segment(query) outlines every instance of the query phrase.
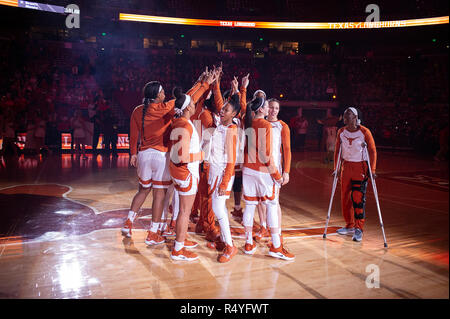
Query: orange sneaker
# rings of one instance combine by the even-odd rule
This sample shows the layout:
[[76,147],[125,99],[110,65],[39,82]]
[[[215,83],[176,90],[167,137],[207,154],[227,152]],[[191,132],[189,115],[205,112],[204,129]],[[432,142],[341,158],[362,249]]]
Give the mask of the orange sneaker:
[[185,239],[184,243],[184,247],[188,249],[194,248],[198,246],[198,243],[193,241],[191,241],[187,239]]
[[295,258],[295,256],[287,251],[283,246],[281,243],[280,247],[276,248],[275,249],[273,245],[272,244],[269,251],[269,255],[275,258],[277,258],[287,260],[294,260]]
[[185,249],[185,247],[178,251],[175,251],[175,249],[173,249],[170,256],[173,260],[192,261],[198,259],[198,255]]
[[235,245],[231,246],[227,244],[223,254],[219,256],[218,260],[220,263],[224,263],[230,261],[234,255],[236,255],[238,250]]
[[165,240],[162,236],[157,233],[149,231],[148,230],[148,234],[146,239],[145,242],[148,245],[154,245],[161,244],[165,242]]
[[251,255],[255,253],[256,249],[256,244],[254,243],[252,244],[246,243],[244,247],[244,253],[247,254]]
[[122,235],[128,237],[129,239],[132,235],[132,223],[130,219],[127,219],[122,229],[121,230]]

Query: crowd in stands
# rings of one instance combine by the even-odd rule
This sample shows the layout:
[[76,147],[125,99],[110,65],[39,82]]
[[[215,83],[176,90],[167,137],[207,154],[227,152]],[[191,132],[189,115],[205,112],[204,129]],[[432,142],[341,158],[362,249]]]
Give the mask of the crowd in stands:
[[273,88],[273,92],[278,95],[282,94],[284,99],[292,100],[313,101],[328,101],[332,95],[336,88],[335,70],[329,58],[316,59],[305,56],[276,55],[271,58],[271,69]]
[[[95,118],[102,118],[110,108],[94,76],[94,66],[86,56],[76,54],[69,57],[62,55],[64,50],[44,45],[37,45],[33,42],[19,44],[12,42],[2,42],[2,55],[0,67],[1,76],[0,121],[0,137],[11,136],[20,132],[26,132],[26,142],[22,146],[31,153],[36,152],[44,146],[58,148],[61,144],[60,133],[73,133],[74,128],[71,124],[76,112],[79,111],[87,122],[94,122]],[[8,143],[3,139],[3,148],[8,147]],[[10,148],[11,153],[17,151]],[[85,144],[91,145],[91,140]]]
[[[51,144],[59,144],[56,140],[59,133],[72,131],[70,120],[78,109],[86,121],[93,123],[93,113],[99,116],[109,109],[119,120],[119,130],[127,134],[130,113],[142,99],[142,88],[148,81],[156,79],[161,81],[170,99],[173,86],[180,85],[186,90],[205,65],[223,65],[222,89],[227,90],[234,75],[240,77],[250,73],[249,99],[256,89],[261,89],[281,100],[318,101],[330,101],[331,92],[337,95],[337,102],[341,99],[339,88],[345,87],[347,91],[345,103],[359,107],[363,112],[364,123],[371,129],[379,143],[430,148],[438,144],[439,133],[448,123],[448,62],[445,57],[433,56],[389,57],[380,58],[362,57],[341,59],[338,64],[327,56],[284,55],[278,54],[262,59],[249,54],[196,54],[158,53],[155,49],[130,53],[123,50],[105,55],[87,46],[85,50],[71,50],[65,47],[52,46],[37,42],[23,43],[1,41],[0,71],[2,75],[0,82],[0,130],[2,136],[7,136],[7,131],[24,132],[44,125],[48,132],[46,141]],[[49,141],[49,136],[53,136],[54,141]],[[99,61],[106,67],[101,67]]]

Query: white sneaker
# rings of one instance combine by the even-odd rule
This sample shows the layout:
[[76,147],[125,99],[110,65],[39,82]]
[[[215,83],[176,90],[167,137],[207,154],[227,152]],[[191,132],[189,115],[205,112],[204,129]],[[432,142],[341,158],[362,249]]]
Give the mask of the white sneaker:
[[131,238],[132,236],[132,222],[128,219],[127,219],[122,229],[121,230],[122,235],[126,237]]

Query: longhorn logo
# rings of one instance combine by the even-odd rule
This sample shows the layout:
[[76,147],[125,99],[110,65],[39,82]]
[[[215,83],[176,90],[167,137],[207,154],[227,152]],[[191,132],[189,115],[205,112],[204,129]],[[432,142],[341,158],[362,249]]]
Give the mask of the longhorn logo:
[[344,137],[349,141],[349,145],[351,146],[353,141],[358,138],[349,138],[345,136]]

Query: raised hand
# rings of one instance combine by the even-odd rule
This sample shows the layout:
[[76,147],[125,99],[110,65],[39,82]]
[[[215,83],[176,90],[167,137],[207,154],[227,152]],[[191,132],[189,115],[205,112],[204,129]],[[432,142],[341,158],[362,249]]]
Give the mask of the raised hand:
[[238,81],[235,75],[234,78],[231,82],[231,86],[232,94],[234,94],[238,92],[239,91],[238,86]]
[[249,83],[249,74],[250,76],[249,72],[245,77],[242,78],[242,86],[245,88],[247,88]]
[[212,71],[210,72],[207,71],[206,77],[205,80],[206,83],[211,84],[217,79],[217,72]]
[[204,79],[206,75],[206,73],[204,70],[200,75],[198,79],[197,78],[197,82],[202,82]]
[[219,68],[218,66],[219,78],[223,75],[223,64],[221,60],[220,64]]

